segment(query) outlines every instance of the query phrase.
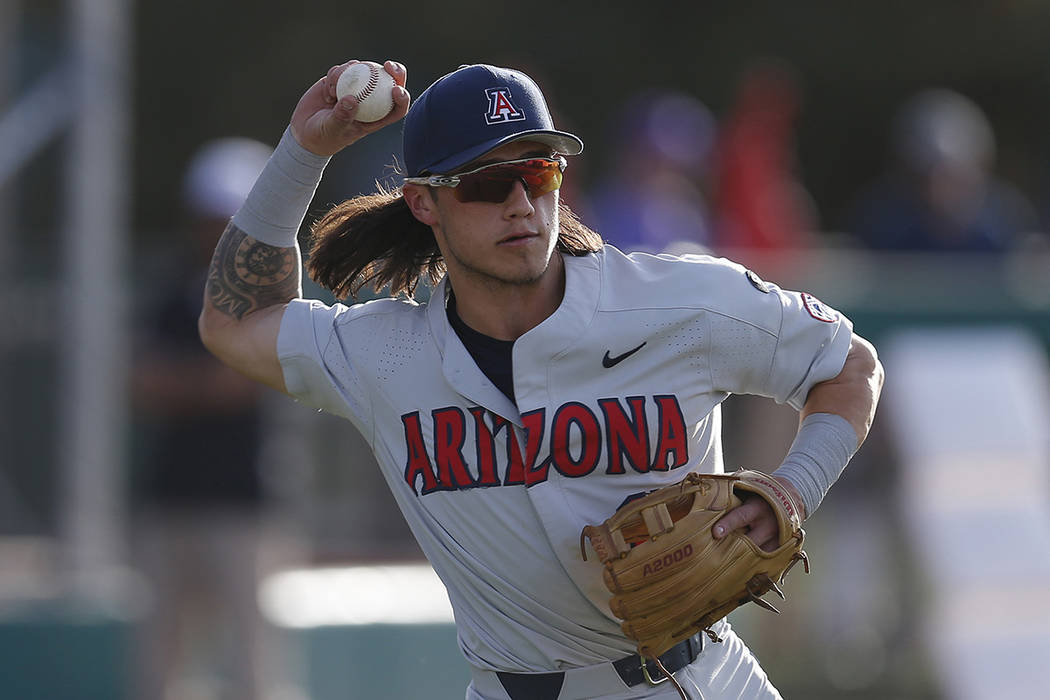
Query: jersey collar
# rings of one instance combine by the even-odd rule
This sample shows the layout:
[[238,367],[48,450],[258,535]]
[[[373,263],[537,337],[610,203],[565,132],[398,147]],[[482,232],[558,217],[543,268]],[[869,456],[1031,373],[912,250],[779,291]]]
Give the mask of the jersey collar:
[[[601,268],[598,255],[590,254],[582,257],[564,256],[566,280],[565,293],[561,303],[552,315],[515,341],[513,356],[515,371],[515,393],[519,405],[527,410],[547,404],[551,401],[546,366],[585,335],[597,312],[601,286]],[[449,290],[446,276],[435,288],[428,303],[427,313],[429,326],[439,353],[445,378],[458,393],[505,418],[520,427],[522,423],[518,408],[484,376],[448,322],[445,306]]]

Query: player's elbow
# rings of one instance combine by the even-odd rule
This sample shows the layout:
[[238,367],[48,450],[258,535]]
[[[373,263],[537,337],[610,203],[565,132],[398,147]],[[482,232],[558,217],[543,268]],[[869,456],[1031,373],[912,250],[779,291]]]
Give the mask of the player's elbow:
[[853,334],[851,345],[843,367],[839,375],[826,383],[835,390],[833,395],[839,396],[851,403],[859,403],[869,407],[872,412],[879,401],[885,376],[884,369],[874,346],[868,341],[860,336]]
[[885,370],[878,356],[877,351],[872,343],[858,335],[854,334],[852,340],[848,361],[851,371],[858,380],[864,382],[877,400],[881,392],[885,379]]
[[816,384],[810,391],[802,411],[803,418],[816,413],[831,413],[844,417],[854,428],[858,437],[858,444],[863,442],[872,424],[884,381],[884,370],[873,345],[862,337],[854,335],[843,367],[838,375],[832,379]]
[[275,304],[238,318],[229,315],[206,303],[198,320],[198,333],[204,347],[224,364],[248,377],[281,391],[285,391],[282,369],[277,355],[277,340],[285,304]]
[[198,319],[198,332],[201,342],[207,350],[220,359],[223,355],[222,350],[224,342],[224,338],[228,338],[233,324],[233,320],[219,313],[211,305],[205,304]]

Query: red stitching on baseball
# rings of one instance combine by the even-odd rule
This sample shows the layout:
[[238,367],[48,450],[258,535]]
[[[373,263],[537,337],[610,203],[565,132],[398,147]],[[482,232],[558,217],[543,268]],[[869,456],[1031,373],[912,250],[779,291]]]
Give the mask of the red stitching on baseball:
[[359,92],[354,95],[355,99],[361,101],[373,92],[378,85],[378,69],[374,66],[369,65],[370,75],[367,83]]

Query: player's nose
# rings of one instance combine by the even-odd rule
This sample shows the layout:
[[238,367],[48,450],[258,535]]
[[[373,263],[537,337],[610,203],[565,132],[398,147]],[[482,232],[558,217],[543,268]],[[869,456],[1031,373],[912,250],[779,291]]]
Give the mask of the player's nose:
[[506,216],[510,218],[531,215],[535,210],[524,182],[519,180],[513,186],[507,198],[504,203],[504,211]]

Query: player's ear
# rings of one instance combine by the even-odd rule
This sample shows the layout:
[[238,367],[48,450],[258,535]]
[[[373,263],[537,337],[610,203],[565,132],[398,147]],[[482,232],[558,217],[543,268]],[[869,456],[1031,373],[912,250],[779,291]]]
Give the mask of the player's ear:
[[413,215],[419,222],[432,226],[438,221],[435,197],[428,186],[413,184],[404,184],[402,190],[405,201]]

